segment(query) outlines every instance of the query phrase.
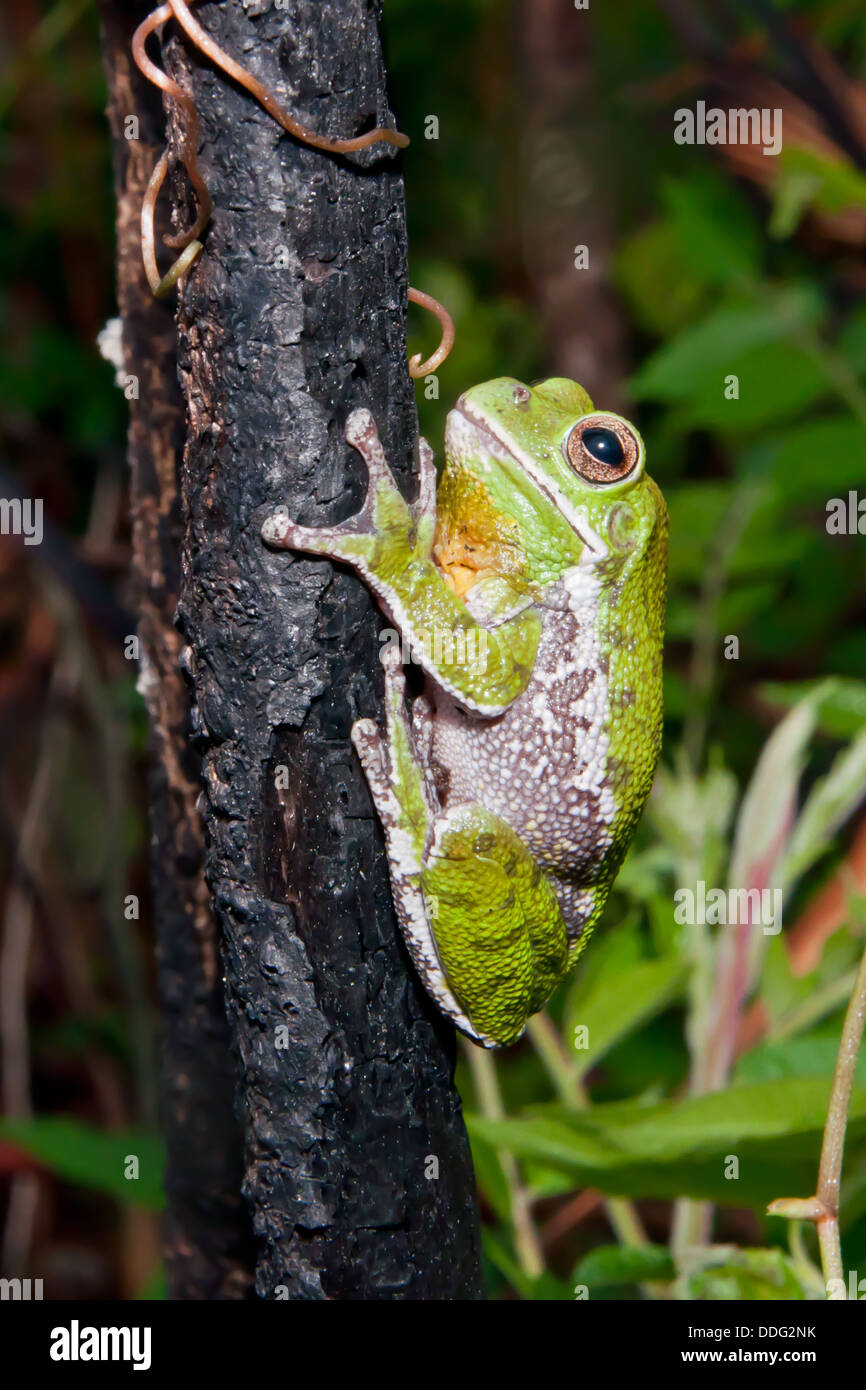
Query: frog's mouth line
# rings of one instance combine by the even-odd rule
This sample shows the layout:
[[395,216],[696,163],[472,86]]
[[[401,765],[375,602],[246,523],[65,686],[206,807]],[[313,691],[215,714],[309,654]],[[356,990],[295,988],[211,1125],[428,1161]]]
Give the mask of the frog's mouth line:
[[450,415],[458,415],[472,430],[491,454],[498,455],[504,454],[515,461],[532,480],[538,489],[566,519],[584,546],[579,562],[581,566],[595,565],[609,554],[608,547],[586,518],[550,479],[542,475],[539,466],[533,458],[523,450],[505,442],[485,417],[479,414],[461,396]]

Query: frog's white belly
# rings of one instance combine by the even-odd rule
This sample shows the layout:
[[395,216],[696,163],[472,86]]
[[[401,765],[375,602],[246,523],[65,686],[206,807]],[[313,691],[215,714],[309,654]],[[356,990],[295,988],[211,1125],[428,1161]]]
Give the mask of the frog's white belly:
[[591,884],[612,842],[611,828],[617,806],[607,776],[609,741],[606,716],[608,704],[607,662],[602,658],[596,624],[598,581],[590,568],[574,568],[548,596],[550,606],[541,607],[542,633],[530,684],[504,714],[488,721],[465,713],[437,689],[432,761],[443,771],[442,800],[445,809],[464,802],[477,802],[504,818],[524,842],[535,860],[550,873],[568,921],[578,926],[591,899],[583,890]]

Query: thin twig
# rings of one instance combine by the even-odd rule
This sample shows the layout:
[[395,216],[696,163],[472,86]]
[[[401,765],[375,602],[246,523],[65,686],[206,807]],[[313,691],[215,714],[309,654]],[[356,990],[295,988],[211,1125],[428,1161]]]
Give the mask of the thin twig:
[[844,1022],[831,1090],[820,1160],[816,1195],[809,1199],[780,1198],[769,1205],[768,1213],[794,1219],[812,1220],[816,1225],[825,1285],[829,1286],[832,1280],[842,1290],[841,1297],[846,1297],[839,1227],[839,1197],[848,1113],[856,1066],[866,1020],[866,950],[864,950]]
[[[68,651],[63,651],[54,665],[46,702],[39,754],[20,829],[11,884],[7,895],[0,952],[0,1056],[2,1060],[2,1098],[5,1115],[24,1119],[32,1115],[27,997],[27,981],[34,929],[34,881],[38,874],[38,861],[48,812],[65,748],[68,727],[59,712],[78,681],[78,665]],[[38,1178],[30,1171],[15,1174],[8,1200],[1,1261],[3,1270],[15,1278],[26,1269],[38,1202]]]
[[[540,1059],[564,1104],[572,1109],[585,1110],[591,1105],[590,1096],[575,1073],[559,1033],[549,1016],[543,1011],[528,1019],[527,1030]],[[648,1243],[648,1237],[636,1208],[630,1199],[604,1196],[603,1205],[613,1232],[624,1246],[639,1246]]]
[[[523,1272],[531,1279],[537,1279],[544,1271],[544,1259],[540,1241],[533,1219],[529,1194],[523,1183],[517,1161],[509,1151],[500,1149],[498,1153],[508,1189],[516,1252]],[[501,1121],[506,1117],[500,1090],[495,1061],[489,1052],[470,1044],[465,1044],[465,1051],[473,1078],[479,1109],[485,1118]]]
[[417,290],[410,286],[408,290],[409,301],[433,313],[437,318],[441,326],[441,336],[439,345],[427,359],[423,361],[420,353],[413,354],[409,360],[409,374],[414,379],[419,379],[435,371],[445,360],[453,347],[455,336],[455,327],[452,317],[440,302],[425,292]]
[[172,17],[180,24],[189,39],[219,68],[253,95],[273,119],[298,140],[317,149],[337,153],[359,151],[380,140],[404,148],[409,138],[391,129],[378,127],[358,137],[337,139],[319,135],[295,119],[264,85],[223,50],[194,18],[184,0],[170,0],[152,12],[136,30],[132,40],[133,58],[143,75],[168,95],[184,112],[178,155],[194,189],[199,210],[195,222],[185,232],[164,238],[167,244],[183,250],[166,275],[161,277],[156,263],[154,221],[155,205],[171,160],[170,150],[163,152],[151,176],[142,205],[141,226],[143,259],[151,291],[157,297],[165,296],[202,251],[200,237],[210,220],[212,205],[207,186],[198,166],[198,113],[193,99],[166,73],[150,60],[146,51],[147,38]]

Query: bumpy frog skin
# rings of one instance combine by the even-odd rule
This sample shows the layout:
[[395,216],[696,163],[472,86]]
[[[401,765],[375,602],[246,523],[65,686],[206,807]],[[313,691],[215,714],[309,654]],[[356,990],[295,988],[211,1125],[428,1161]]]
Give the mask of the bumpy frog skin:
[[400,653],[394,646],[383,652],[387,728],[384,736],[370,718],[357,721],[351,732],[385,833],[395,907],[413,961],[436,1004],[470,1037],[487,1048],[512,1043],[580,954],[601,911],[651,787],[661,741],[661,664],[668,519],[661,493],[645,472],[643,443],[631,424],[608,412],[596,412],[583,389],[566,379],[550,379],[531,389],[505,377],[468,390],[447,418],[444,470],[437,489],[432,453],[422,440],[419,500],[407,505],[396,486],[368,411],[351,414],[345,436],[368,463],[369,485],[363,510],[344,524],[318,529],[297,526],[281,509],[266,521],[262,535],[269,544],[347,561],[363,577],[424,668],[427,691],[407,710]]

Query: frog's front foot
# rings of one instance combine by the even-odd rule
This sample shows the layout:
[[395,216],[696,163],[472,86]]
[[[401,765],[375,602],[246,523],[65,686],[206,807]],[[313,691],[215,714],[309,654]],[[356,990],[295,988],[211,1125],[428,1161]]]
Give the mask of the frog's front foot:
[[[384,550],[401,544],[411,549],[414,526],[412,510],[402,497],[386,459],[373,416],[367,409],[357,409],[349,416],[345,430],[345,439],[362,454],[367,466],[368,482],[364,504],[359,512],[344,522],[326,527],[305,527],[292,520],[286,507],[280,507],[265,520],[260,534],[270,547],[305,551],[348,561],[367,577],[379,558],[387,560]],[[430,481],[432,461],[423,454],[422,491],[429,506]]]

